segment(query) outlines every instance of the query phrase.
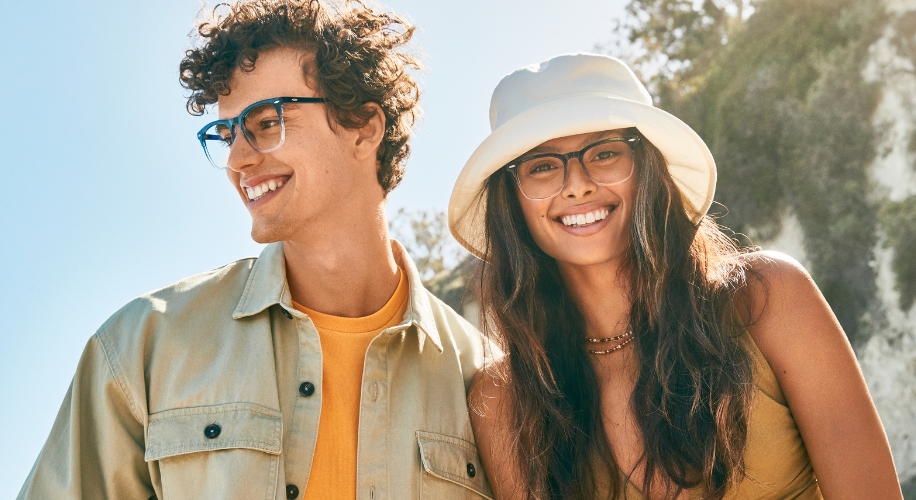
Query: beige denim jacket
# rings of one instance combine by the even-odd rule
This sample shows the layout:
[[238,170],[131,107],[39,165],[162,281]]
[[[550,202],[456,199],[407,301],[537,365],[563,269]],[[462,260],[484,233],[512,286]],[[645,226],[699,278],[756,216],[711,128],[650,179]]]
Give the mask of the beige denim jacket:
[[[282,244],[267,245],[259,258],[245,259],[135,299],[109,319],[88,342],[51,433],[20,493],[18,499],[51,499],[272,500],[290,498],[289,490],[299,489],[298,499],[307,486],[316,439],[321,405],[322,359],[318,333],[309,317],[293,308],[286,280]],[[475,328],[422,287],[416,268],[399,243],[392,242],[395,258],[409,276],[409,306],[401,324],[381,332],[367,349],[360,405],[357,498],[368,500],[434,499],[476,499],[492,497],[472,434],[466,402],[466,392],[489,347]]]

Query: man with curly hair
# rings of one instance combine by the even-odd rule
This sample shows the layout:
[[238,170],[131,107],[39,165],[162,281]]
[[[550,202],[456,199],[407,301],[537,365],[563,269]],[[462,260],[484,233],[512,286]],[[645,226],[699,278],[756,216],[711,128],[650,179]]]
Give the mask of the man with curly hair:
[[488,498],[492,496],[479,461],[466,407],[466,391],[490,346],[470,324],[424,289],[414,265],[399,243],[388,240],[385,198],[403,177],[412,125],[418,114],[419,90],[409,71],[419,65],[404,49],[414,30],[403,19],[356,2],[332,6],[317,0],[243,0],[219,7],[198,28],[199,38],[180,64],[180,80],[189,91],[188,111],[199,115],[214,104],[220,118],[202,128],[198,138],[210,163],[224,170],[252,218],[252,239],[267,245],[259,257],[241,260],[135,299],[110,318],[89,341],[50,436],[20,494],[20,499],[333,499]]

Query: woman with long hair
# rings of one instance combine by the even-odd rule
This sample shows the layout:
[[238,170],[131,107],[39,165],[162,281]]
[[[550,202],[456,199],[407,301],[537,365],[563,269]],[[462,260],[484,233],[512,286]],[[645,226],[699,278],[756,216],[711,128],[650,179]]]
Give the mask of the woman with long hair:
[[505,353],[477,376],[471,391],[472,422],[485,469],[498,500],[531,499],[902,498],[886,436],[846,336],[813,281],[799,264],[783,254],[739,249],[706,212],[712,202],[716,177],[715,162],[701,138],[679,119],[653,106],[651,97],[629,68],[615,58],[577,53],[518,70],[502,80],[494,92],[490,110],[492,132],[469,159],[457,181],[449,205],[449,222],[454,237],[482,260],[479,281],[483,329]]

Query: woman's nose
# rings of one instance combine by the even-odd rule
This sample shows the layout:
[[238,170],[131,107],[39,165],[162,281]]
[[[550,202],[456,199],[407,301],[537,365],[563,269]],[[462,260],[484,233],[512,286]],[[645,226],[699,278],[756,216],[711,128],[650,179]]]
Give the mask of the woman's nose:
[[580,159],[576,158],[570,158],[567,163],[567,177],[562,194],[564,197],[573,198],[583,197],[594,192],[597,186],[588,175]]

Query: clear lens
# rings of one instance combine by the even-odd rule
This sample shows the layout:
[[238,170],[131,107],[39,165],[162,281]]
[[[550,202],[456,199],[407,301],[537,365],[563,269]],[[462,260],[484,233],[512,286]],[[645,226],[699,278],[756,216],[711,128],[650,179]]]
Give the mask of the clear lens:
[[263,153],[277,148],[283,140],[283,131],[282,120],[278,112],[278,106],[271,103],[265,103],[251,109],[244,115],[240,117],[246,137],[253,148]]
[[535,158],[519,163],[516,168],[517,176],[520,188],[527,197],[537,199],[550,197],[556,194],[563,186],[565,171],[563,159],[559,157],[549,156]]
[[530,199],[545,199],[555,196],[562,190],[567,174],[568,162],[563,159],[574,159],[578,156],[592,181],[602,185],[610,185],[623,182],[630,178],[634,170],[634,165],[631,147],[627,140],[611,140],[593,144],[580,151],[562,155],[549,154],[540,156],[530,157],[516,164],[513,169],[522,193]]
[[584,151],[582,155],[582,160],[592,180],[600,184],[614,184],[624,181],[631,175],[633,168],[632,153],[629,145],[623,141],[615,141],[596,145]]
[[213,165],[218,168],[226,168],[228,164],[228,158],[232,141],[230,129],[224,124],[220,123],[212,126],[205,131],[204,136],[204,147],[207,157]]

